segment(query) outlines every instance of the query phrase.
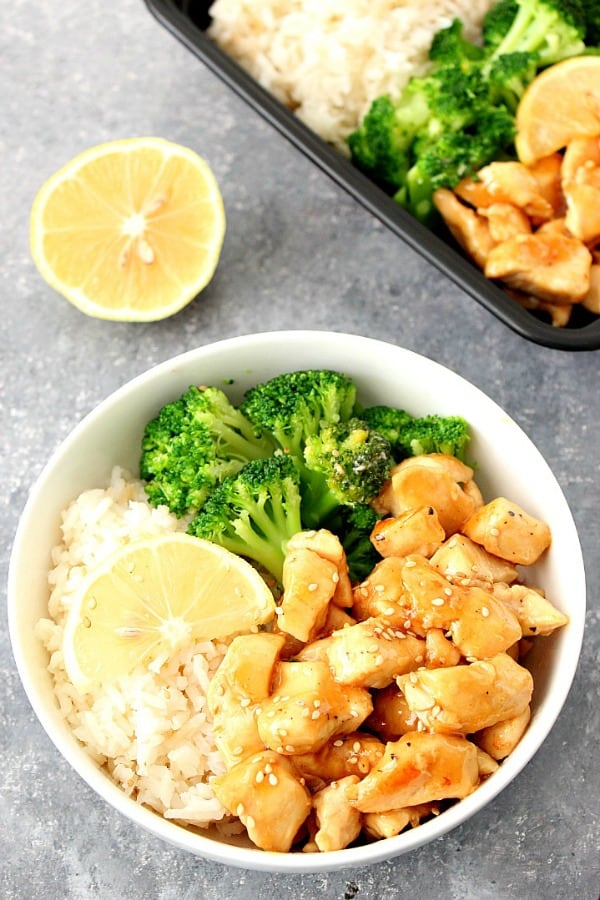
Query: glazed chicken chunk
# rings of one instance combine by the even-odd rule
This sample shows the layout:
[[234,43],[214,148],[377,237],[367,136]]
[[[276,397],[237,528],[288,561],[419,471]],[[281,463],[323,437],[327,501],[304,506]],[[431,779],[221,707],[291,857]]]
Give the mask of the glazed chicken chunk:
[[440,522],[436,510],[431,506],[422,506],[414,509],[407,509],[399,515],[386,517],[378,521],[374,527],[371,536],[371,541],[376,550],[382,557],[393,556],[405,556],[411,553],[417,553],[428,557],[432,555],[445,538],[445,532]]
[[209,685],[207,693],[208,706],[213,718],[213,729],[215,741],[227,764],[232,765],[251,754],[263,749],[264,745],[259,735],[255,712],[255,705],[269,696],[275,665],[284,642],[283,637],[268,633],[239,635],[232,641],[218,670]]
[[419,507],[433,507],[446,537],[461,530],[462,525],[482,503],[481,495],[473,479],[473,470],[457,459],[443,454],[425,454],[404,460],[393,468],[390,481],[376,502],[380,511],[396,516]]
[[231,767],[225,774],[217,776],[210,783],[218,799],[231,814],[238,816],[246,828],[249,836],[255,845],[265,850],[286,852],[290,850],[297,834],[310,812],[312,804],[310,793],[302,783],[301,778],[292,761],[270,750],[264,750]]
[[549,526],[526,512],[518,505],[502,497],[498,497],[477,510],[464,525],[463,532],[475,542],[483,546],[487,552],[515,564],[533,565],[550,545],[551,538]]
[[519,578],[517,568],[506,561],[487,552],[481,545],[477,544],[464,534],[457,534],[452,536],[439,547],[430,559],[431,565],[453,584],[465,585],[477,585],[488,588],[494,583],[499,582],[510,584]]
[[557,609],[538,589],[521,584],[509,585],[498,583],[493,588],[494,595],[514,613],[518,620],[524,636],[548,635],[558,628],[567,624],[569,618]]
[[348,798],[348,789],[358,783],[360,779],[354,775],[349,775],[324,787],[313,796],[313,803],[318,827],[314,837],[314,841],[319,851],[332,851],[342,849],[354,841],[360,833],[362,826],[361,814],[350,802]]
[[560,304],[573,304],[581,301],[589,291],[592,258],[589,250],[578,239],[565,235],[538,232],[530,235],[520,234],[495,246],[488,254],[484,267],[484,274],[491,279],[501,279],[508,285],[522,292],[531,294],[542,300]]
[[479,780],[477,747],[462,736],[423,733],[415,731],[404,735],[395,742],[388,742],[382,759],[360,783],[348,790],[350,799],[361,812],[382,812],[449,798],[463,798],[473,791]]
[[[412,635],[408,635],[394,627],[384,618],[374,617],[339,630],[323,641],[326,660],[335,680],[341,684],[357,687],[382,688],[391,683],[396,675],[412,670],[420,665],[425,657],[425,646],[423,640]],[[300,656],[305,659],[310,652],[310,644]]]
[[372,710],[372,701],[367,689],[342,685],[334,679],[328,665],[321,660],[282,661],[277,665],[271,694],[261,705],[256,717],[259,736],[266,746],[284,755],[304,754],[317,751],[335,736],[347,734],[359,727]]
[[396,679],[405,696],[409,707],[428,730],[438,733],[453,734],[459,733],[470,734],[523,713],[529,706],[533,689],[533,680],[530,672],[506,654],[502,653],[489,659],[477,661],[470,664],[431,670],[424,669]]

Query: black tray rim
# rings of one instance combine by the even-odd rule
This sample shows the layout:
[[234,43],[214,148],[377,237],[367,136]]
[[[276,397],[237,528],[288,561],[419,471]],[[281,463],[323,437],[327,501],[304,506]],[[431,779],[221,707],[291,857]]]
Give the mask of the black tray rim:
[[580,351],[600,350],[600,319],[579,328],[560,328],[537,319],[481,273],[474,265],[408,213],[341,154],[329,145],[256,81],[234,60],[222,51],[176,4],[176,0],[144,0],[145,5],[157,21],[199,59],[221,80],[337,184],[377,218],[391,231],[514,332],[527,340],[550,349]]

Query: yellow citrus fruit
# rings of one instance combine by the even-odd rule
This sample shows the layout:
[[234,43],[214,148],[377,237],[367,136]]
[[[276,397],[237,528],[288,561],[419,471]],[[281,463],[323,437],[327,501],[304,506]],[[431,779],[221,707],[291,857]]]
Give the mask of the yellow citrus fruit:
[[520,102],[516,116],[517,133],[515,141],[518,155],[521,161],[528,165],[565,147],[576,137],[592,137],[600,134],[600,57],[584,56],[565,60],[543,71],[527,88]]
[[262,577],[250,563],[215,544],[183,533],[170,533],[130,544],[119,550],[89,575],[68,615],[63,642],[65,668],[73,684],[82,691],[131,671],[140,663],[146,665],[164,654],[168,656],[194,641],[222,638],[264,623],[273,618],[275,607],[274,597]]
[[30,242],[33,259],[45,280],[83,312],[97,318],[126,321],[154,321],[178,312],[208,284],[218,263],[225,232],[225,214],[217,180],[206,162],[190,149],[155,137],[121,140],[103,144],[83,152],[47,180],[35,198],[31,215]]

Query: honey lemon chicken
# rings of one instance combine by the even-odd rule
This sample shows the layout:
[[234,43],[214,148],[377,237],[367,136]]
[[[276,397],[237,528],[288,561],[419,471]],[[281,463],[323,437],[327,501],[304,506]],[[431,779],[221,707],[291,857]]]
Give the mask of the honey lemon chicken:
[[301,531],[289,540],[283,571],[283,593],[271,631],[235,637],[209,691],[217,745],[227,761],[227,772],[211,781],[216,795],[233,817],[239,817],[254,844],[266,850],[320,852],[341,849],[358,840],[378,840],[417,825],[475,790],[516,746],[528,726],[534,685],[524,657],[533,634],[547,635],[568,621],[535,586],[526,584],[523,569],[540,558],[552,540],[548,526],[502,496],[485,503],[471,468],[456,457],[432,452],[396,465],[374,502],[380,516],[370,537],[381,558],[362,582],[351,581],[341,539],[326,528]]

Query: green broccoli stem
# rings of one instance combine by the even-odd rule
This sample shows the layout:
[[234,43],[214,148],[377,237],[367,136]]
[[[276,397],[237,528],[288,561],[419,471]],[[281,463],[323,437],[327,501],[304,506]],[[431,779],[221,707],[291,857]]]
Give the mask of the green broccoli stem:
[[303,526],[307,528],[319,528],[327,517],[340,506],[340,501],[328,487],[326,478],[323,474],[309,469],[301,464],[299,464],[301,483],[301,515]]
[[[556,24],[557,14],[552,8],[543,3],[524,0],[518,6],[517,13],[509,30],[501,42],[494,50],[491,59],[513,52],[524,52],[540,54],[540,63],[547,64],[560,60],[565,57],[565,49],[558,38],[552,42],[557,46],[553,53],[551,43],[547,50],[542,52],[542,48],[547,40],[548,34],[552,34],[552,26]],[[586,49],[582,39],[578,41],[573,40],[573,46],[567,50],[568,55],[576,55]],[[577,32],[573,26],[573,36]],[[565,23],[565,32],[569,26]]]
[[266,447],[268,446],[266,440],[263,445],[258,445],[256,434],[247,435],[233,427],[229,426],[226,422],[215,419],[212,424],[212,432],[217,447],[222,446],[228,457],[236,458],[243,462],[253,459],[264,458],[267,454]]
[[232,524],[235,534],[229,533],[219,535],[218,543],[226,549],[236,554],[250,559],[257,563],[273,575],[280,584],[282,578],[287,540],[282,541],[281,535],[277,535],[275,540],[261,538],[254,529],[248,516],[242,515]]

